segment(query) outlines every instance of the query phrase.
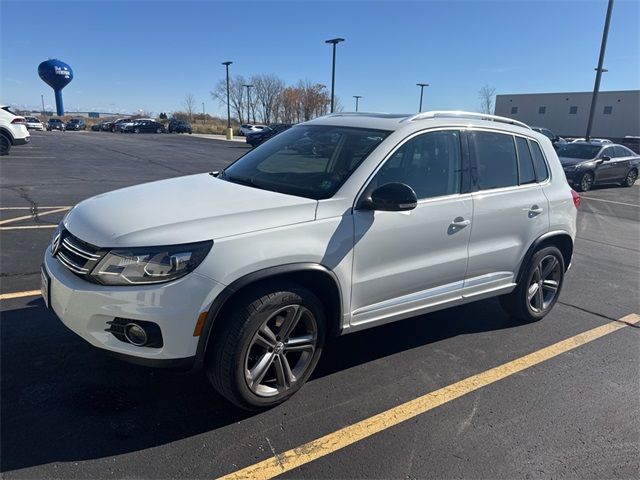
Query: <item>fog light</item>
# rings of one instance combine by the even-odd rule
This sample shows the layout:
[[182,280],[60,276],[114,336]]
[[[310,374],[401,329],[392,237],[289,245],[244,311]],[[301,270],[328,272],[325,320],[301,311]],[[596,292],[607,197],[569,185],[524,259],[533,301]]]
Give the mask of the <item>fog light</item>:
[[148,340],[147,332],[139,325],[134,323],[130,323],[125,326],[124,334],[127,340],[134,345],[138,346],[142,346],[146,344]]

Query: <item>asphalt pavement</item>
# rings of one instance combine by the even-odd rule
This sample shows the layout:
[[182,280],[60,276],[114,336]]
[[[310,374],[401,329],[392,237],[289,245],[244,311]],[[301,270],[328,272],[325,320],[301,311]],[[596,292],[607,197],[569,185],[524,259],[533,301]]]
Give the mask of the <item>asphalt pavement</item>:
[[[286,452],[416,399],[568,339],[577,346],[496,381],[329,453],[314,456],[311,448],[297,449],[298,467],[283,471],[282,478],[636,478],[640,476],[640,327],[616,322],[627,314],[640,313],[640,188],[601,187],[582,195],[574,257],[558,306],[541,322],[523,325],[505,316],[495,299],[426,315],[331,340],[310,382],[288,402],[269,411],[251,414],[235,409],[213,391],[202,374],[154,370],[122,363],[95,349],[64,327],[32,292],[39,288],[39,264],[54,227],[69,207],[89,196],[139,183],[220,169],[247,151],[245,144],[178,135],[131,135],[100,132],[35,132],[29,145],[12,149],[10,156],[0,158],[0,299],[0,470],[4,478],[214,478],[271,459],[284,464]],[[587,343],[582,333],[614,323],[623,327]]]

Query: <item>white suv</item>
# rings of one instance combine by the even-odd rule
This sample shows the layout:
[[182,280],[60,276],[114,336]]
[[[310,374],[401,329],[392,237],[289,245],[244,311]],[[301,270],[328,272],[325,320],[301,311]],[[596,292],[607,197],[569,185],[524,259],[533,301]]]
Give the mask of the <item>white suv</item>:
[[30,140],[30,135],[26,127],[25,118],[17,115],[6,105],[0,105],[0,155],[8,155],[13,145],[22,145],[27,144]]
[[214,387],[234,404],[247,409],[267,408],[285,400],[299,389],[313,372],[327,335],[339,335],[498,295],[507,311],[524,322],[542,319],[556,303],[572,256],[579,197],[569,186],[550,140],[517,121],[494,116],[456,112],[429,112],[416,115],[334,114],[295,126],[240,158],[223,171],[176,178],[113,191],[81,202],[63,220],[43,258],[42,287],[44,298],[67,326],[93,345],[127,360],[150,366],[204,367]]

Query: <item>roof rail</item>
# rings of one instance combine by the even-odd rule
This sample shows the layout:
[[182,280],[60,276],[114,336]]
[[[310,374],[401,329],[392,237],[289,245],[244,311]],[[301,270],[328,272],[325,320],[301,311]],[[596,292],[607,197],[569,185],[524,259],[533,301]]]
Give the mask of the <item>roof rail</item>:
[[430,111],[416,114],[405,119],[404,121],[413,121],[434,118],[459,118],[463,119],[467,118],[472,119],[491,121],[516,125],[524,128],[531,129],[531,127],[524,123],[510,118],[481,113],[460,111]]

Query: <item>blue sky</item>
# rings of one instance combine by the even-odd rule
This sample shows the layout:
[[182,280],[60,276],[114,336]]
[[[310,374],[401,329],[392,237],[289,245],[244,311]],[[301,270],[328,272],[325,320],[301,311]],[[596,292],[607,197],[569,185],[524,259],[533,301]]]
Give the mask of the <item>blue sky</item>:
[[[302,78],[330,85],[331,49],[323,40],[338,36],[347,40],[338,46],[336,92],[347,110],[353,110],[353,95],[362,95],[360,111],[412,112],[418,110],[419,90],[415,82],[431,83],[425,90],[424,109],[479,109],[478,89],[488,83],[500,93],[583,91],[592,90],[607,0],[587,1],[359,1],[327,2],[299,1],[222,1],[49,1],[45,2],[0,0],[1,53],[1,102],[18,106],[40,108],[40,95],[44,93],[46,106],[54,105],[53,92],[37,76],[37,65],[48,58],[59,58],[72,66],[76,78],[64,91],[66,109],[133,112],[139,109],[154,112],[179,110],[186,94],[193,93],[199,105],[205,101],[207,112],[221,113],[225,110],[208,94],[214,84],[225,75],[221,61],[232,60],[231,74],[274,73],[290,84]],[[640,89],[639,0],[617,0],[613,12],[602,90]]]

